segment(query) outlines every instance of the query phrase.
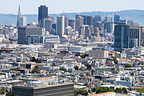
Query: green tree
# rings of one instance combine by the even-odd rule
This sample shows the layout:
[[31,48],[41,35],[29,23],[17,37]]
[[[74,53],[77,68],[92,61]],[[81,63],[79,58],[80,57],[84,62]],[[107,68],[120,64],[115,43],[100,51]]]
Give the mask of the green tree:
[[78,66],[74,66],[74,68],[75,70],[79,70],[79,67]]
[[121,88],[116,88],[114,91],[114,92],[119,93],[121,93]]
[[132,75],[130,76],[134,76],[134,72],[129,73]]
[[125,67],[132,67],[132,64],[126,64]]
[[12,68],[9,70],[17,71],[21,69],[18,67],[16,68]]
[[57,65],[53,63],[52,66],[56,66]]
[[113,90],[109,88],[105,87],[100,87],[96,89],[95,89],[97,94],[102,93],[109,92],[113,92]]
[[17,96],[15,92],[9,92],[5,95],[8,96]]
[[41,63],[41,59],[37,58],[37,60],[35,57],[31,57],[30,60],[32,62]]
[[74,96],[78,96],[76,95],[80,94],[84,96],[88,96],[88,91],[81,89],[74,89]]
[[142,88],[142,89],[137,92],[144,93],[144,88]]
[[75,56],[80,56],[80,53],[76,53]]
[[116,88],[114,91],[114,92],[119,93],[127,94],[128,93],[126,88]]
[[36,61],[36,63],[41,63],[41,59],[37,58]]
[[92,92],[96,92],[96,88],[92,88],[91,90]]
[[67,72],[67,69],[63,68],[60,68],[61,71]]
[[82,58],[89,57],[89,54],[83,54],[79,56]]
[[90,76],[90,72],[86,72],[86,75],[89,76]]
[[113,60],[115,64],[118,64],[118,61],[116,57],[113,57]]
[[83,85],[88,87],[88,83],[86,83]]
[[122,93],[127,94],[128,92],[126,88],[122,88]]
[[31,57],[30,60],[32,62],[36,62],[36,58],[35,57]]
[[84,75],[82,74],[79,75],[82,77],[84,77]]
[[5,91],[1,89],[0,90],[0,94],[5,94]]
[[32,71],[32,73],[39,73],[38,69],[40,68],[37,66],[35,66]]
[[90,65],[86,65],[87,69],[87,70],[91,70],[92,66]]

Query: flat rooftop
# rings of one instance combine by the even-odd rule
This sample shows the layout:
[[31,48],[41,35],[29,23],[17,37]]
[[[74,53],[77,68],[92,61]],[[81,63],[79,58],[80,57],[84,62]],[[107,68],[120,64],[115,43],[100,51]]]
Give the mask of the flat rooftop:
[[13,87],[18,88],[31,89],[38,89],[45,88],[58,86],[69,85],[73,84],[74,83],[65,83],[61,84],[49,85],[37,87],[25,86],[15,86]]

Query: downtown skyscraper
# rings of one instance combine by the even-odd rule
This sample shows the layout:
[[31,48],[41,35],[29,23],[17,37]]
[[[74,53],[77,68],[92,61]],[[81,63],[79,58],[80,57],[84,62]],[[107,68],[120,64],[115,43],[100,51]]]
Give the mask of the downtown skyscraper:
[[20,4],[18,10],[17,23],[17,27],[20,26],[21,13],[20,8]]
[[56,31],[57,35],[60,35],[58,36],[63,37],[65,30],[65,16],[61,16],[57,17],[57,22]]
[[116,51],[122,51],[123,48],[129,48],[128,44],[129,42],[128,43],[129,31],[129,26],[125,24],[117,24],[116,26],[115,24],[114,38],[114,47]]
[[43,27],[43,20],[46,18],[48,18],[48,7],[44,6],[46,5],[41,5],[38,9],[38,22],[40,27]]
[[115,14],[114,17],[114,23],[119,23],[120,21],[120,15],[119,14]]
[[28,25],[27,24],[27,18],[22,16],[21,13],[20,5],[19,5],[17,18],[17,27],[20,27]]

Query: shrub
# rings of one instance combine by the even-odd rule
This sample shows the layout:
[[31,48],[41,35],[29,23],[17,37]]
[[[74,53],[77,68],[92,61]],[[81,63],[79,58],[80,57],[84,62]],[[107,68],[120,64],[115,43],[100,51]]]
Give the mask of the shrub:
[[117,93],[122,93],[127,94],[128,93],[126,88],[117,88],[113,91]]
[[63,68],[60,68],[61,71],[67,72],[67,69]]
[[9,92],[5,95],[8,96],[17,96],[15,92]]
[[0,94],[5,94],[5,91],[1,89],[0,90]]
[[88,92],[86,90],[80,89],[74,89],[74,96],[77,96],[79,94],[86,96],[88,95]]
[[132,65],[130,64],[126,64],[125,67],[132,67]]
[[37,66],[35,66],[32,71],[32,73],[39,73],[38,69],[40,68]]
[[74,68],[75,70],[79,70],[79,67],[78,66],[74,66]]

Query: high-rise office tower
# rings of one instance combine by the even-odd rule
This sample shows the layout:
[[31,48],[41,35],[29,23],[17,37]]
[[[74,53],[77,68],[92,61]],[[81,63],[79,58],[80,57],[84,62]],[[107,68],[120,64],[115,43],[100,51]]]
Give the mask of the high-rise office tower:
[[79,15],[83,17],[83,24],[86,25],[87,25],[87,16],[85,15]]
[[90,27],[89,25],[85,25],[85,37],[86,39],[90,37],[91,36],[91,32]]
[[101,16],[100,15],[96,15],[94,18],[94,22],[101,21]]
[[38,9],[38,22],[40,27],[43,27],[43,22],[44,18],[48,18],[48,7],[44,6],[46,5],[41,5]]
[[100,15],[96,15],[93,20],[93,27],[98,27],[100,30],[102,25],[101,16]]
[[56,23],[52,24],[52,30],[53,28],[56,32]]
[[87,16],[87,24],[85,24],[90,26],[93,25],[93,16]]
[[84,25],[84,18],[82,16],[78,15],[76,15],[76,27],[75,27],[77,32],[78,31],[79,31],[80,26],[83,25]]
[[101,27],[102,23],[101,21],[96,21],[98,22],[94,22],[94,27]]
[[120,15],[118,14],[114,14],[114,23],[119,23],[120,21]]
[[20,8],[20,4],[18,10],[17,23],[17,27],[21,25],[18,23],[20,23],[21,13]]
[[80,37],[85,38],[85,39],[89,37],[91,34],[91,33],[89,25],[81,25],[79,29],[81,31],[79,33]]
[[104,33],[113,33],[114,31],[114,23],[112,22],[104,22]]
[[129,30],[129,40],[128,38],[129,42],[129,48],[137,47],[141,47],[142,42],[141,44],[142,38],[142,27],[130,27]]
[[86,25],[92,25],[93,23],[93,16],[80,15],[78,15],[83,17],[83,24]]
[[109,15],[105,17],[105,22],[113,22],[113,17],[110,15]]
[[19,27],[18,30],[18,44],[28,44],[28,36],[43,36],[45,34],[45,30],[42,29],[44,28],[38,27]]
[[20,17],[19,26],[26,26],[27,25],[27,21],[26,17]]
[[117,24],[116,26],[115,24],[114,37],[114,47],[116,51],[122,51],[123,48],[128,48],[129,47],[128,44],[128,40],[129,30],[129,26],[125,24]]
[[65,30],[65,16],[59,16],[61,17],[57,17],[56,31],[57,35],[60,35],[58,36],[63,37]]
[[142,31],[141,38],[142,39],[141,42],[142,47],[144,47],[144,31]]
[[18,31],[18,44],[28,44],[27,38],[27,34],[26,29],[25,27],[21,28],[19,26]]
[[81,25],[79,28],[79,36],[83,38],[85,37],[85,25]]
[[68,27],[68,20],[69,20],[68,16],[65,15],[65,28]]
[[69,19],[68,24],[68,26],[71,26],[75,31],[75,20],[71,19]]
[[51,17],[47,17],[49,18],[44,18],[43,27],[44,25],[45,30],[51,33],[52,29],[52,24],[54,23],[54,19]]

